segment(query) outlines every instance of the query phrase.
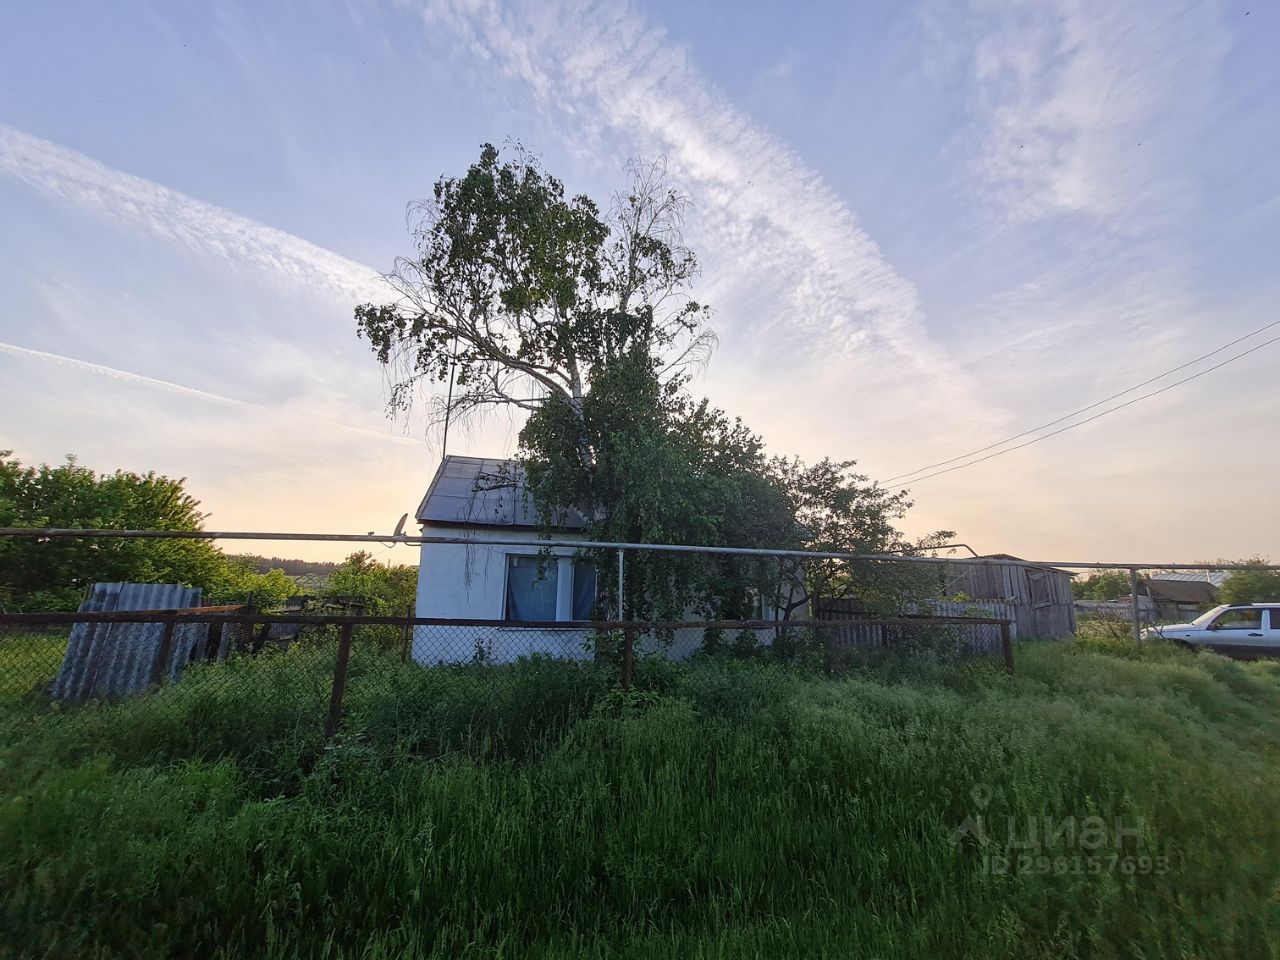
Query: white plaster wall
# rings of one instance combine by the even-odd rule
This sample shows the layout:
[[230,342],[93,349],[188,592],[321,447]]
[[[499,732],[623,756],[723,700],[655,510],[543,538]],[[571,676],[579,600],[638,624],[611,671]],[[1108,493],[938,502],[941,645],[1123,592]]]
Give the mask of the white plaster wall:
[[[500,620],[505,616],[506,557],[510,554],[536,556],[540,551],[538,546],[509,546],[488,541],[532,536],[529,530],[463,528],[425,525],[422,534],[429,536],[467,536],[471,544],[422,544],[416,604],[417,617]],[[419,626],[414,629],[413,657],[419,663],[466,662],[479,658],[491,662],[507,662],[537,653],[572,659],[584,659],[593,655],[583,646],[591,634],[590,630],[542,630],[502,627],[443,627]],[[569,619],[571,608],[571,579],[563,568],[558,580],[557,619]],[[572,548],[552,548],[553,555],[572,558]],[[582,539],[569,533],[559,539]]]
[[[448,527],[425,524],[422,533],[429,536],[467,537],[471,544],[422,544],[416,603],[417,617],[498,620],[504,618],[507,554],[538,555],[538,546],[512,546],[490,543],[495,539],[521,538],[532,533],[518,528],[492,529]],[[589,630],[543,630],[508,627],[417,626],[414,631],[413,656],[418,663],[465,662],[482,659],[488,662],[511,662],[523,656],[542,654],[571,659],[589,659],[594,655],[585,645],[593,633]],[[702,650],[703,630],[691,628],[678,631],[662,652],[671,659],[681,660]],[[569,620],[571,610],[571,580],[562,566],[558,584],[558,619]],[[649,635],[637,637],[637,656],[664,647]],[[573,557],[573,548],[553,548],[552,553],[565,558]],[[761,643],[772,643],[772,630],[758,631]],[[701,616],[691,608],[683,619],[702,620]],[[562,534],[559,539],[580,540],[582,536]],[[727,644],[733,641],[732,630],[724,636]]]

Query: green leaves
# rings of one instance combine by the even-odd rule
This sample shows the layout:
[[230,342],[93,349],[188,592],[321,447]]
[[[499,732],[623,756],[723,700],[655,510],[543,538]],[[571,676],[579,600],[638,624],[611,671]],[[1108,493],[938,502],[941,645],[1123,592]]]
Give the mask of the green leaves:
[[1280,601],[1280,571],[1265,570],[1266,560],[1259,556],[1243,562],[1257,565],[1257,569],[1236,571],[1226,580],[1220,592],[1219,599],[1224,603],[1237,604]]
[[1124,572],[1106,571],[1072,583],[1072,594],[1074,599],[1107,600],[1115,600],[1130,593],[1131,588],[1129,575]]
[[637,165],[632,168],[633,188],[606,217],[588,196],[567,197],[562,183],[543,169],[537,157],[514,145],[507,161],[488,143],[464,176],[438,179],[431,199],[413,205],[415,254],[399,261],[388,278],[395,302],[360,305],[355,312],[358,334],[368,339],[378,361],[393,372],[391,413],[409,408],[421,384],[457,378],[449,414],[463,414],[488,405],[507,405],[531,411],[551,396],[579,403],[595,373],[637,347],[657,357],[675,350],[673,374],[683,363],[700,359],[710,335],[698,332],[707,311],[683,295],[696,272],[696,257],[681,244],[678,230],[684,199],[664,186],[661,167]]
[[[259,575],[230,560],[207,540],[20,539],[0,537],[0,604],[30,611],[76,609],[86,586],[96,582],[176,582],[205,588],[208,598],[217,601],[279,599],[297,592],[288,578]],[[69,457],[63,465],[25,466],[7,451],[0,451],[0,526],[133,529],[200,531],[205,515],[199,511],[199,501],[186,492],[184,479],[122,471],[100,475]]]

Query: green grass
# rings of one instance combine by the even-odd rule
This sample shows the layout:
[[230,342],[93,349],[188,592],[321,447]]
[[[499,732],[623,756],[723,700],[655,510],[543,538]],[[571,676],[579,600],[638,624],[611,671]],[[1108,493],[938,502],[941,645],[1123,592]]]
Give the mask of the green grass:
[[[759,662],[641,663],[635,691],[618,691],[604,667],[538,660],[508,667],[419,669],[364,655],[354,657],[343,733],[327,747],[320,737],[333,649],[322,646],[202,668],[148,697],[57,712],[25,697],[0,712],[0,956],[197,957],[712,957],[1257,958],[1280,956],[1280,673],[1273,664],[1244,664],[1157,647],[1135,657],[1085,645],[1025,646],[1017,673],[902,658],[869,664],[839,682]],[[952,844],[954,828],[979,813],[1003,842],[1007,818],[1119,818],[1142,836],[1096,852],[1060,836],[1037,852],[1049,858],[1104,855],[1098,872],[992,874],[974,837]],[[1167,858],[1167,871],[1125,874],[1123,857]]]
[[42,686],[52,680],[62,659],[67,639],[65,631],[17,631],[0,629],[0,707],[10,704],[38,691]]

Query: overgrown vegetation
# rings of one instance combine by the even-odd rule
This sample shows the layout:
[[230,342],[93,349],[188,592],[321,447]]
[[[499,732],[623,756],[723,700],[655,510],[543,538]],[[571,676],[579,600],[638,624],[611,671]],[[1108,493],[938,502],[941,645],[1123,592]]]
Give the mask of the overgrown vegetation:
[[[841,682],[760,661],[641,662],[629,693],[601,665],[537,660],[501,667],[416,668],[361,648],[352,664],[347,716],[339,739],[326,747],[319,736],[333,648],[324,644],[191,669],[181,682],[134,702],[86,706],[65,717],[16,692],[0,709],[0,955],[126,957],[736,957],[1257,958],[1277,956],[1280,870],[1280,675],[1273,664],[1241,664],[1161,647],[1138,653],[1088,645],[1023,647],[1017,675],[914,658],[868,663]],[[1125,829],[1099,850],[1045,830],[1036,849],[1004,851],[1009,816],[1017,839],[1028,839],[1027,818],[1057,824],[1097,815]],[[983,865],[992,851],[1035,854],[1029,870],[994,874]],[[994,847],[956,828],[981,816]]]
[[1131,589],[1130,578],[1127,571],[1100,571],[1086,577],[1075,579],[1071,585],[1072,597],[1076,599],[1110,601],[1129,595]]
[[379,563],[368,551],[357,551],[335,566],[329,576],[325,594],[340,597],[360,597],[364,602],[363,612],[370,616],[404,616],[413,610],[416,596],[418,569],[412,566]]

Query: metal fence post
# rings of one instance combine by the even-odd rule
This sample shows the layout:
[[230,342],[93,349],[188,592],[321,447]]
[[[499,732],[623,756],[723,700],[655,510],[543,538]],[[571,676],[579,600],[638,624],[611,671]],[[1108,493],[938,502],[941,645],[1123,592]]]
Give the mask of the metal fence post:
[[624,690],[631,689],[634,661],[634,638],[635,626],[628,624],[623,627],[624,640],[622,666],[622,685]]
[[152,685],[159,685],[166,675],[168,662],[171,656],[173,639],[176,623],[176,617],[171,617],[165,621],[151,680]]
[[1010,621],[1005,620],[1000,623],[1001,646],[1004,663],[1006,671],[1011,674],[1014,672],[1014,658],[1012,636],[1012,629]]
[[403,629],[402,642],[401,662],[406,664],[409,660],[413,630],[411,623],[414,613],[414,609],[411,605],[406,611],[406,617]]
[[617,587],[618,598],[617,599],[617,619],[620,621],[624,619],[624,550],[619,548],[617,552],[618,564]]
[[340,722],[342,705],[345,688],[353,628],[352,623],[348,622],[342,626],[334,672],[328,715],[325,727],[325,740],[331,739],[337,731]]
[[1138,597],[1138,582],[1137,568],[1129,568],[1130,575],[1131,595],[1131,613],[1134,636],[1135,646],[1141,648],[1141,627]]

